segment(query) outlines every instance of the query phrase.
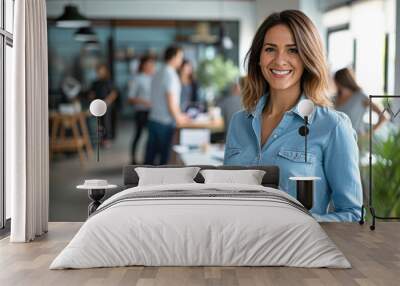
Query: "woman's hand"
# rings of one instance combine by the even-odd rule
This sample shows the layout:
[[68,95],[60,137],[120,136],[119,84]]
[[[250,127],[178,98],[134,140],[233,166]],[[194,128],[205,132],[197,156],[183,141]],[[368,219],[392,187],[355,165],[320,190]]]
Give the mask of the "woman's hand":
[[375,131],[380,128],[380,127],[384,122],[388,120],[385,115],[385,114],[378,105],[374,104],[376,103],[371,102],[371,106],[370,107],[375,113],[379,114],[379,118],[377,123],[374,126],[373,124],[372,130]]

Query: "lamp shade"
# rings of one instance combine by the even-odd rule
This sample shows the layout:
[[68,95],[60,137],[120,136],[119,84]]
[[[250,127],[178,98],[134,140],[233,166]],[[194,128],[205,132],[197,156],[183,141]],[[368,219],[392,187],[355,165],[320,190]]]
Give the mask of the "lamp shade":
[[225,26],[223,21],[222,23],[221,21],[220,26],[220,37],[219,42],[222,48],[226,50],[229,50],[233,48],[234,44],[232,40],[226,32]]
[[58,27],[69,28],[77,28],[90,25],[90,21],[85,17],[81,14],[79,12],[76,6],[72,5],[67,5],[64,7],[64,11],[62,15],[56,19],[56,24]]
[[298,105],[298,110],[302,117],[308,116],[313,112],[314,108],[314,104],[311,100],[307,99],[302,99]]
[[100,49],[100,45],[98,41],[96,40],[89,40],[91,41],[86,41],[84,44],[84,49],[87,50],[98,50]]
[[104,115],[105,114],[107,110],[107,106],[105,102],[104,101],[99,99],[96,99],[92,101],[89,108],[91,114],[96,117],[100,117]]
[[224,49],[228,50],[232,49],[234,45],[232,39],[228,36],[224,36],[222,39],[222,44],[224,48]]
[[91,41],[97,41],[97,37],[94,31],[89,27],[81,27],[75,32],[74,37],[75,40],[84,42]]

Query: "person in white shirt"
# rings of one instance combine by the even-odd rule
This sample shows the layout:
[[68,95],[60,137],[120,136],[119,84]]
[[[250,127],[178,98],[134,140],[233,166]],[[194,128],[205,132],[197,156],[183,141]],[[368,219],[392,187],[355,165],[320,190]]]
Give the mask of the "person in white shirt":
[[[164,56],[165,65],[157,72],[152,80],[151,87],[151,96],[152,108],[150,112],[148,126],[149,135],[146,149],[145,160],[145,164],[153,165],[158,164],[162,165],[167,164],[171,150],[173,137],[176,125],[180,125],[191,120],[180,110],[180,103],[181,85],[177,70],[181,65],[183,60],[183,50],[179,47],[175,46],[171,46],[166,49]],[[159,155],[159,162],[155,161]]]
[[145,55],[141,57],[138,69],[138,72],[130,86],[129,93],[129,103],[133,104],[135,112],[134,118],[135,122],[135,134],[132,142],[131,153],[131,164],[135,165],[136,164],[135,154],[137,145],[143,130],[146,127],[151,106],[151,100],[150,95],[151,83],[155,70],[155,59],[150,55]]

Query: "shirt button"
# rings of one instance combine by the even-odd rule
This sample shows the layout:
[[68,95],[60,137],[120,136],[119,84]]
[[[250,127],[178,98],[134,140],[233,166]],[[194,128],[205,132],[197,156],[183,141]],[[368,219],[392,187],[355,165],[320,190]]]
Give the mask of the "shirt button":
[[273,137],[273,138],[277,138],[279,136],[275,134]]

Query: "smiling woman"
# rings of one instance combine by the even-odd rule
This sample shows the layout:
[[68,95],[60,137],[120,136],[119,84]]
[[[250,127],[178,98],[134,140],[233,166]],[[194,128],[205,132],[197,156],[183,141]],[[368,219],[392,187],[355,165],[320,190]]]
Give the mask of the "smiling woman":
[[304,70],[304,66],[298,54],[298,49],[290,30],[286,25],[277,25],[272,28],[266,33],[263,46],[263,49],[260,56],[260,65],[262,74],[269,84],[271,90],[286,89],[292,87],[298,88],[295,83],[299,82]]
[[[330,108],[331,103],[327,96],[328,74],[322,43],[316,28],[309,18],[302,12],[295,10],[288,10],[268,16],[257,31],[247,56],[248,60],[247,65],[248,74],[243,94],[243,102],[245,110],[235,114],[231,121],[227,136],[224,163],[231,165],[278,165],[280,169],[280,188],[296,197],[296,185],[288,178],[300,176],[316,176],[322,178],[316,183],[312,213],[316,219],[323,221],[359,221],[361,211],[362,193],[358,161],[358,152],[355,133],[347,116]],[[309,127],[308,144],[308,152],[304,153],[304,140],[298,131],[303,124],[304,120],[298,108],[299,100],[309,98],[314,103],[315,108],[308,118]],[[328,212],[330,205],[335,211]]]
[[[248,77],[248,83],[245,87],[244,94],[244,103],[245,109],[250,110],[254,107],[260,98],[269,87],[273,83],[269,81],[265,70],[272,69],[282,69],[282,63],[286,67],[292,64],[292,68],[301,68],[297,71],[298,77],[296,81],[285,82],[288,84],[295,82],[299,83],[300,76],[302,76],[303,88],[308,97],[315,103],[324,106],[328,106],[332,104],[326,95],[328,87],[328,72],[323,47],[317,30],[312,22],[305,14],[300,11],[294,10],[287,10],[280,13],[275,13],[269,16],[261,25],[255,35],[250,49],[247,55]],[[270,61],[275,58],[275,61]]]

